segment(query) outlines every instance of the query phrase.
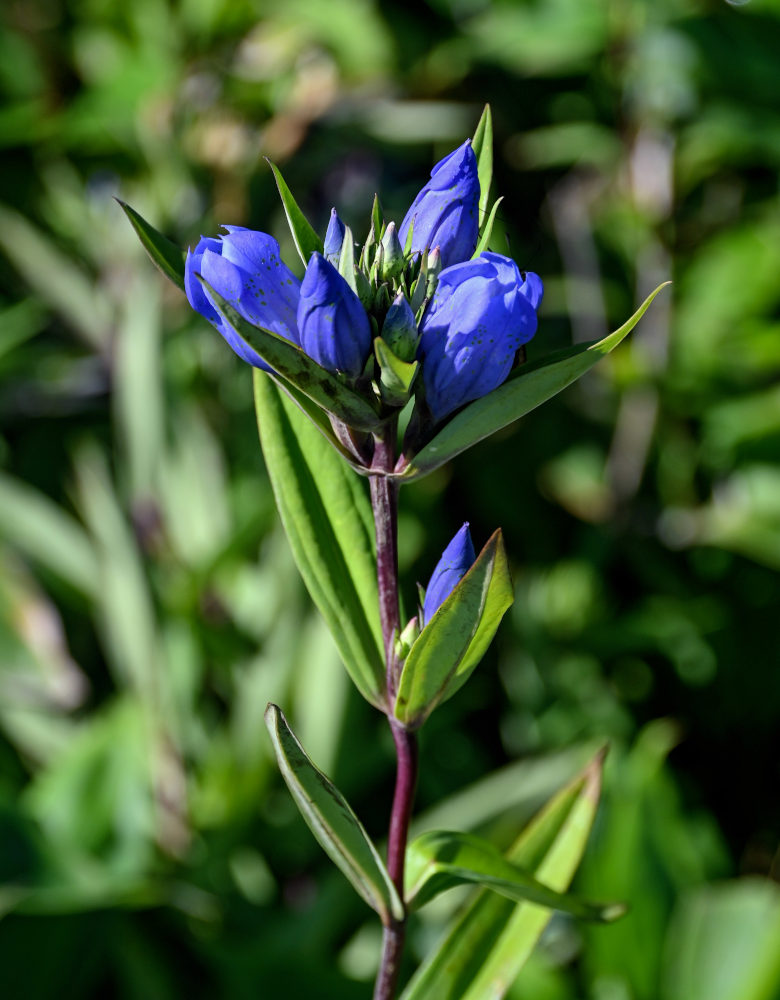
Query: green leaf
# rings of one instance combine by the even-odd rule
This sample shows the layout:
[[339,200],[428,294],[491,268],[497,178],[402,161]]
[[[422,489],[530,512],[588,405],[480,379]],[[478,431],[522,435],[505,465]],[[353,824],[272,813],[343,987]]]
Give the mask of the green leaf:
[[477,257],[488,248],[488,246],[499,205],[503,200],[503,196],[497,199],[492,208],[489,216],[484,226],[474,253],[472,259]]
[[526,900],[551,909],[566,912],[581,919],[606,922],[616,919],[626,911],[622,904],[596,904],[583,901],[574,896],[560,893],[549,888],[532,875],[506,859],[494,845],[475,835],[461,832],[441,831],[428,831],[410,844],[406,862],[406,902],[413,909],[419,909],[438,894],[463,883],[477,883],[517,902]]
[[301,575],[313,599],[329,627],[350,676],[365,698],[378,708],[383,709],[385,682],[383,643],[379,618],[372,516],[364,482],[351,471],[333,450],[323,447],[321,435],[263,371],[254,370],[255,399],[261,443],[279,512]]
[[535,363],[522,366],[514,371],[505,383],[484,397],[468,405],[440,430],[432,440],[414,457],[401,475],[404,480],[414,480],[432,471],[471,446],[518,419],[565,388],[584,374],[604,356],[614,349],[636,325],[660,290],[671,282],[665,282],[653,291],[625,324],[600,341],[576,346],[553,354]]
[[394,711],[395,716],[407,726],[418,728],[439,703],[452,696],[466,681],[484,654],[497,629],[503,615],[513,601],[513,590],[500,528],[490,538],[475,562],[423,629],[404,661]]
[[342,794],[324,774],[316,768],[297,740],[280,709],[270,703],[264,715],[281,773],[304,819],[317,840],[334,863],[344,874],[358,893],[381,917],[384,923],[403,918],[403,906],[377,851],[357,817]]
[[[428,957],[407,986],[400,1000],[498,1000],[510,988],[550,918],[550,911],[528,901],[517,903],[495,893],[481,890],[454,920],[441,943]],[[568,886],[582,856],[598,804],[603,754],[600,754],[583,773],[556,795],[533,820],[506,854],[506,860],[530,873],[554,891],[563,892]]]
[[477,159],[480,188],[479,213],[480,229],[482,229],[481,221],[485,218],[489,197],[493,166],[493,137],[492,116],[490,105],[486,104],[472,140],[472,148]]
[[184,291],[184,281],[186,252],[158,231],[130,206],[120,200],[116,199],[126,215],[152,261],[171,282]]
[[339,258],[338,271],[347,282],[352,290],[357,296],[357,288],[355,275],[354,254],[354,244],[353,235],[350,227],[345,226],[345,231]]
[[380,385],[383,399],[391,406],[402,406],[408,401],[413,383],[419,368],[419,361],[405,362],[398,357],[381,337],[377,337],[374,341],[375,355],[381,371]]
[[371,223],[376,241],[379,242],[383,234],[384,226],[383,210],[377,193],[375,196],[372,206],[371,219]]
[[306,218],[298,205],[277,166],[269,160],[267,160],[273,172],[279,193],[296,248],[305,266],[307,266],[312,253],[316,252],[323,253],[323,242]]
[[198,274],[198,279],[209,292],[219,313],[248,346],[255,351],[278,373],[325,410],[331,412],[349,426],[363,430],[375,430],[382,424],[376,411],[369,402],[348,386],[342,379],[323,368],[298,347],[286,339],[247,321]]

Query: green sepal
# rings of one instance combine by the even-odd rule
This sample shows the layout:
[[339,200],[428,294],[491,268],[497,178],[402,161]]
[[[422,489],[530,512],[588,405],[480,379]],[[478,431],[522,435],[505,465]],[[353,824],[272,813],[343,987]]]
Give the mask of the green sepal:
[[358,294],[355,273],[353,236],[350,227],[346,226],[341,248],[338,267],[338,271],[345,280],[356,295]]
[[513,602],[513,590],[500,528],[492,535],[471,567],[425,626],[411,648],[402,668],[394,710],[395,716],[409,728],[419,728],[438,704],[450,697],[464,684],[484,654],[504,614]]
[[158,231],[130,206],[117,198],[116,200],[125,213],[150,258],[163,274],[181,290],[185,290],[184,283],[186,252]]
[[[472,140],[472,146],[478,165],[478,175],[480,187],[479,214],[479,219],[484,220],[489,199],[493,168],[493,135],[492,116],[490,105],[486,103]],[[482,230],[482,224],[480,220],[480,230]]]
[[280,709],[275,705],[269,704],[264,715],[280,771],[305,821],[317,840],[334,863],[344,874],[357,892],[380,916],[385,925],[392,919],[403,919],[403,906],[377,850],[346,799],[331,781],[312,762],[293,733]]
[[612,351],[636,325],[660,290],[671,282],[664,282],[650,294],[633,315],[620,328],[598,342],[580,345],[557,352],[537,362],[524,365],[514,371],[503,385],[465,407],[434,436],[410,461],[400,476],[406,480],[418,479],[442,465],[461,452],[521,417],[565,388],[584,374],[604,356]]
[[382,422],[375,408],[338,376],[326,370],[294,344],[268,330],[254,325],[242,317],[201,275],[197,275],[198,279],[209,292],[217,311],[241,339],[278,373],[325,410],[332,413],[346,424],[359,430],[372,431],[378,429]]
[[294,242],[303,263],[307,266],[312,253],[316,252],[323,253],[323,242],[311,225],[299,207],[277,166],[267,158],[265,158],[272,170]]
[[[517,903],[499,894],[481,890],[452,922],[438,947],[428,955],[403,992],[400,1000],[482,1000],[503,995],[515,980],[551,917],[551,911],[526,901]],[[582,857],[599,801],[603,753],[599,755],[588,768],[555,796],[532,821],[505,855],[507,861],[529,873],[554,891],[563,892],[567,889]],[[496,993],[496,984],[503,984],[502,992]]]
[[499,205],[503,200],[503,196],[498,198],[493,205],[486,223],[485,223],[480,236],[474,253],[472,259],[479,257],[480,254],[488,248],[488,246]]
[[372,206],[371,219],[371,224],[376,242],[380,242],[384,229],[384,220],[382,207],[377,193],[375,195]]
[[568,913],[580,919],[601,922],[610,922],[625,914],[624,904],[600,904],[584,901],[573,895],[560,893],[547,887],[531,874],[506,859],[494,845],[474,834],[446,831],[429,831],[416,838],[409,846],[406,859],[406,904],[412,910],[419,909],[440,893],[461,884],[470,883],[481,885],[517,902],[526,900],[551,909]]
[[410,222],[404,246],[404,255],[408,258],[411,253],[414,227],[414,216]]
[[379,613],[373,519],[364,481],[354,475],[333,449],[323,447],[321,433],[264,371],[254,369],[254,391],[260,439],[277,507],[299,570],[309,592],[329,628],[350,677],[366,700],[383,711],[385,704],[385,683],[384,650]]
[[398,357],[381,337],[377,337],[374,341],[375,356],[380,368],[380,389],[383,400],[389,405],[398,407],[404,406],[410,397],[413,384],[419,369],[419,361],[405,362]]

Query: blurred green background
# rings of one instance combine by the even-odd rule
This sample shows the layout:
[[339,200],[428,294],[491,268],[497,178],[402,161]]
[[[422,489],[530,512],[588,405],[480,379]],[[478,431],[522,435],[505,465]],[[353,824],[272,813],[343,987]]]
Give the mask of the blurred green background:
[[[374,190],[398,222],[435,161],[471,133],[486,100],[494,107],[501,226],[493,244],[545,278],[546,294],[531,357],[614,329],[656,283],[674,278],[630,340],[573,389],[402,494],[401,564],[408,599],[464,518],[479,545],[500,524],[504,528],[518,600],[471,684],[434,715],[422,737],[421,824],[478,829],[505,844],[532,810],[604,740],[611,741],[604,805],[576,886],[593,897],[627,899],[631,915],[612,927],[588,928],[556,916],[511,1000],[776,1000],[780,995],[779,785],[780,435],[780,2],[776,0],[431,0],[397,4],[375,0],[134,0],[7,0],[0,13],[0,837],[0,994],[10,998],[369,997],[379,928],[311,838],[274,769],[261,715],[269,698],[282,704],[313,757],[341,786],[374,836],[383,837],[393,776],[392,746],[381,717],[356,696],[299,581],[274,509],[254,429],[250,373],[148,262],[112,196],[120,195],[182,245],[229,222],[275,233],[293,267],[296,259],[263,155],[273,158],[320,231],[333,204],[362,240]],[[408,969],[423,955],[460,897],[447,894],[412,926]]]

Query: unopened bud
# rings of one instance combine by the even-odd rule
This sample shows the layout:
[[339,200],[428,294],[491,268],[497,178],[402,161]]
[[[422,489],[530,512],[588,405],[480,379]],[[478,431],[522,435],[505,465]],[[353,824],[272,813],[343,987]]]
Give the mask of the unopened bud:
[[404,269],[404,252],[396,230],[395,222],[390,222],[381,241],[382,251],[382,260],[380,266],[380,275],[383,280],[390,281],[399,276]]
[[410,305],[403,292],[399,291],[388,311],[382,329],[382,337],[396,356],[406,362],[411,362],[415,356],[419,337],[414,315]]
[[340,254],[345,234],[345,225],[340,219],[335,208],[332,208],[331,215],[324,243],[324,255],[326,259],[335,266],[338,266]]

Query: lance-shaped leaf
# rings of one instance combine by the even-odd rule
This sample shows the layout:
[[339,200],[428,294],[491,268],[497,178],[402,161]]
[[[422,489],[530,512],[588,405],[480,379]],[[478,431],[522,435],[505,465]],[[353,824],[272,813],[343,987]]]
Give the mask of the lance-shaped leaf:
[[130,206],[119,199],[116,200],[125,213],[149,256],[154,263],[168,279],[172,281],[180,290],[184,291],[184,280],[186,252],[158,231]]
[[353,292],[358,293],[355,274],[354,253],[354,240],[350,227],[346,225],[339,258],[338,266],[338,270],[341,275],[347,282]]
[[406,863],[406,902],[411,909],[419,909],[440,893],[463,883],[477,883],[517,902],[526,900],[551,909],[566,912],[581,919],[608,923],[626,912],[623,904],[601,904],[586,902],[570,894],[564,894],[549,888],[528,872],[506,859],[494,845],[473,834],[448,831],[427,831],[409,845]]
[[313,252],[323,253],[323,242],[311,225],[299,207],[277,166],[267,159],[273,172],[279,193],[296,248],[305,266],[306,266]]
[[[551,911],[528,901],[517,903],[496,893],[481,890],[453,921],[440,945],[431,953],[409,983],[400,1000],[497,1000],[506,994],[539,938],[551,915]],[[506,854],[506,860],[532,874],[551,889],[562,892],[567,888],[582,856],[598,804],[603,754],[599,756],[587,769],[553,798],[533,820]]]
[[384,703],[385,675],[377,587],[372,514],[363,481],[352,472],[333,449],[324,447],[320,433],[265,372],[254,370],[255,401],[261,443],[276,501],[298,568],[313,599],[329,627],[350,676],[365,698],[381,710]]
[[265,716],[280,771],[304,819],[317,840],[334,863],[344,874],[358,893],[380,916],[386,925],[391,919],[403,919],[403,907],[397,892],[377,851],[364,828],[340,791],[312,762],[293,733],[280,709],[269,703]]
[[465,407],[448,423],[410,461],[401,475],[404,480],[417,479],[433,470],[476,443],[518,419],[565,388],[584,374],[623,340],[639,321],[659,291],[671,282],[665,282],[652,292],[627,322],[602,340],[557,352],[542,360],[516,369],[503,385]]
[[340,378],[325,369],[294,344],[266,329],[255,326],[246,320],[214,289],[198,274],[198,279],[209,292],[216,309],[237,334],[278,373],[325,410],[333,413],[349,426],[362,430],[375,430],[382,424],[375,407]]
[[493,137],[492,116],[490,105],[486,104],[472,140],[472,148],[477,160],[480,189],[479,211],[480,229],[482,229],[487,209],[493,168]]
[[484,654],[513,598],[513,590],[509,574],[502,535],[499,528],[490,538],[472,566],[455,587],[423,629],[411,648],[402,669],[394,711],[396,717],[409,727],[419,727],[438,704],[453,695],[465,682]]

